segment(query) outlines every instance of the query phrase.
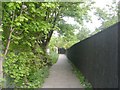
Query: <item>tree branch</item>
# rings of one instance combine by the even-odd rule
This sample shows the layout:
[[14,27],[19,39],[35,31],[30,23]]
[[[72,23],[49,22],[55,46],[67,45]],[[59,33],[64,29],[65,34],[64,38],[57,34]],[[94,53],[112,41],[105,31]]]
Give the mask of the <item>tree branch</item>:
[[15,10],[13,13],[12,19],[12,23],[10,27],[10,31],[7,43],[6,48],[4,52],[4,56],[6,56],[7,55],[8,49],[10,45],[10,41],[12,34],[14,30],[13,27],[13,23],[15,15]]
[[[11,37],[14,30],[13,27],[13,23],[15,19],[15,10],[13,11],[12,20],[12,24],[10,26],[10,32],[8,38],[7,44],[4,52],[4,56],[6,56],[7,55],[10,44],[11,40]],[[24,8],[21,6],[20,16],[21,14],[22,16],[23,10]],[[24,2],[22,2],[22,5],[25,5],[24,4]]]
[[[46,47],[50,41],[51,38],[54,30],[52,29],[55,27],[57,19],[58,19],[59,15],[60,12],[58,11],[57,13],[55,9],[55,17],[53,21],[53,25],[51,30],[49,32],[47,36],[47,38],[44,44]],[[59,8],[60,10],[60,7]]]

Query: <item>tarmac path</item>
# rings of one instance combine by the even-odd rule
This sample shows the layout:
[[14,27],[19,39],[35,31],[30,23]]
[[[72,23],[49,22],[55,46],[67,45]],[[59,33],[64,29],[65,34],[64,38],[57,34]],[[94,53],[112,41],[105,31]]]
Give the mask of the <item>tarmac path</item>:
[[63,54],[60,54],[58,59],[57,63],[53,65],[50,69],[50,73],[48,77],[47,79],[46,77],[45,83],[44,83],[42,88],[83,88],[81,84],[80,86],[80,81],[79,80],[74,73],[71,65],[68,61],[67,57]]

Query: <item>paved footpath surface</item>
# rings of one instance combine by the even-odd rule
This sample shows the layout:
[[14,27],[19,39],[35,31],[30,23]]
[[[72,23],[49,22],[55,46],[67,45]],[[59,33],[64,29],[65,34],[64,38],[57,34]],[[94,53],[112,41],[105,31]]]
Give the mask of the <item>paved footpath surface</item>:
[[44,85],[43,83],[43,88],[83,88],[80,84],[79,80],[74,73],[72,69],[72,67],[70,63],[69,63],[67,58],[64,54],[60,54],[58,59],[57,63],[52,66],[50,70],[50,76],[49,74],[48,78],[46,78]]

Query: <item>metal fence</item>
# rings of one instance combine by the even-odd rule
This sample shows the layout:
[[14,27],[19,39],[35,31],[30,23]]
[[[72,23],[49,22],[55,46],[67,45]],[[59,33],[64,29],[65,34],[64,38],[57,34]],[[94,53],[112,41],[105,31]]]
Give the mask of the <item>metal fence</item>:
[[90,37],[80,42],[75,44],[67,50],[67,57],[71,60],[73,64],[75,64],[78,69],[79,67],[79,69],[92,85],[95,88],[116,88],[120,87],[119,79],[120,75],[119,73],[120,71],[120,36],[120,22],[116,24],[108,28],[107,28],[101,32],[97,33],[97,34]]

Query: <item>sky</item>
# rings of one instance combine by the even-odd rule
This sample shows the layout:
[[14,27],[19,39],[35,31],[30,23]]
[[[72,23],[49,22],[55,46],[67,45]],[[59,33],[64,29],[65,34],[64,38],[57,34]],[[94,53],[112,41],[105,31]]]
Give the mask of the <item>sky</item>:
[[[94,11],[92,11],[88,13],[92,16],[91,20],[92,18],[92,23],[88,22],[84,22],[87,27],[89,27],[89,28],[92,33],[95,29],[96,28],[100,27],[102,25],[100,20],[98,20],[98,17],[94,15]],[[94,0],[92,1],[96,1],[95,2],[94,6],[97,7],[101,8],[99,9],[104,9],[109,12],[111,11],[105,6],[108,5],[112,5],[112,1],[116,1],[114,0]],[[116,0],[117,3],[119,0]],[[116,3],[116,5],[117,5],[117,4]]]
[[[92,19],[92,23],[90,22],[86,22],[84,21],[85,26],[88,28],[90,28],[88,29],[92,32],[91,33],[95,31],[95,29],[101,26],[102,25],[100,20],[98,20],[98,18],[95,14],[94,16],[94,11],[95,10],[91,11],[90,10],[89,15],[93,16],[90,18]],[[116,2],[120,1],[120,0],[92,0],[95,2],[94,7],[99,7],[99,8],[107,10],[109,12],[111,11],[105,6],[108,5],[112,5],[112,1],[116,1]],[[69,17],[63,17],[64,20],[69,24],[74,24],[72,25],[76,24],[80,25],[76,22],[75,22],[73,18]],[[58,34],[55,30],[54,35],[54,36],[58,36]],[[75,34],[78,34],[76,33],[80,31],[76,30],[75,30]]]
[[[91,10],[88,14],[92,16],[91,18],[92,22],[88,22],[84,21],[85,26],[90,29],[91,32],[96,31],[94,30],[102,25],[100,20],[97,19],[99,18],[95,15],[94,14],[94,9],[92,12]],[[108,5],[112,5],[112,1],[116,1],[116,2],[120,1],[120,0],[92,0],[95,2],[94,6],[97,7],[102,8],[100,9],[104,9],[109,12],[109,9],[105,6]],[[64,19],[67,23],[72,24],[77,24],[74,20],[73,18],[64,17]]]

